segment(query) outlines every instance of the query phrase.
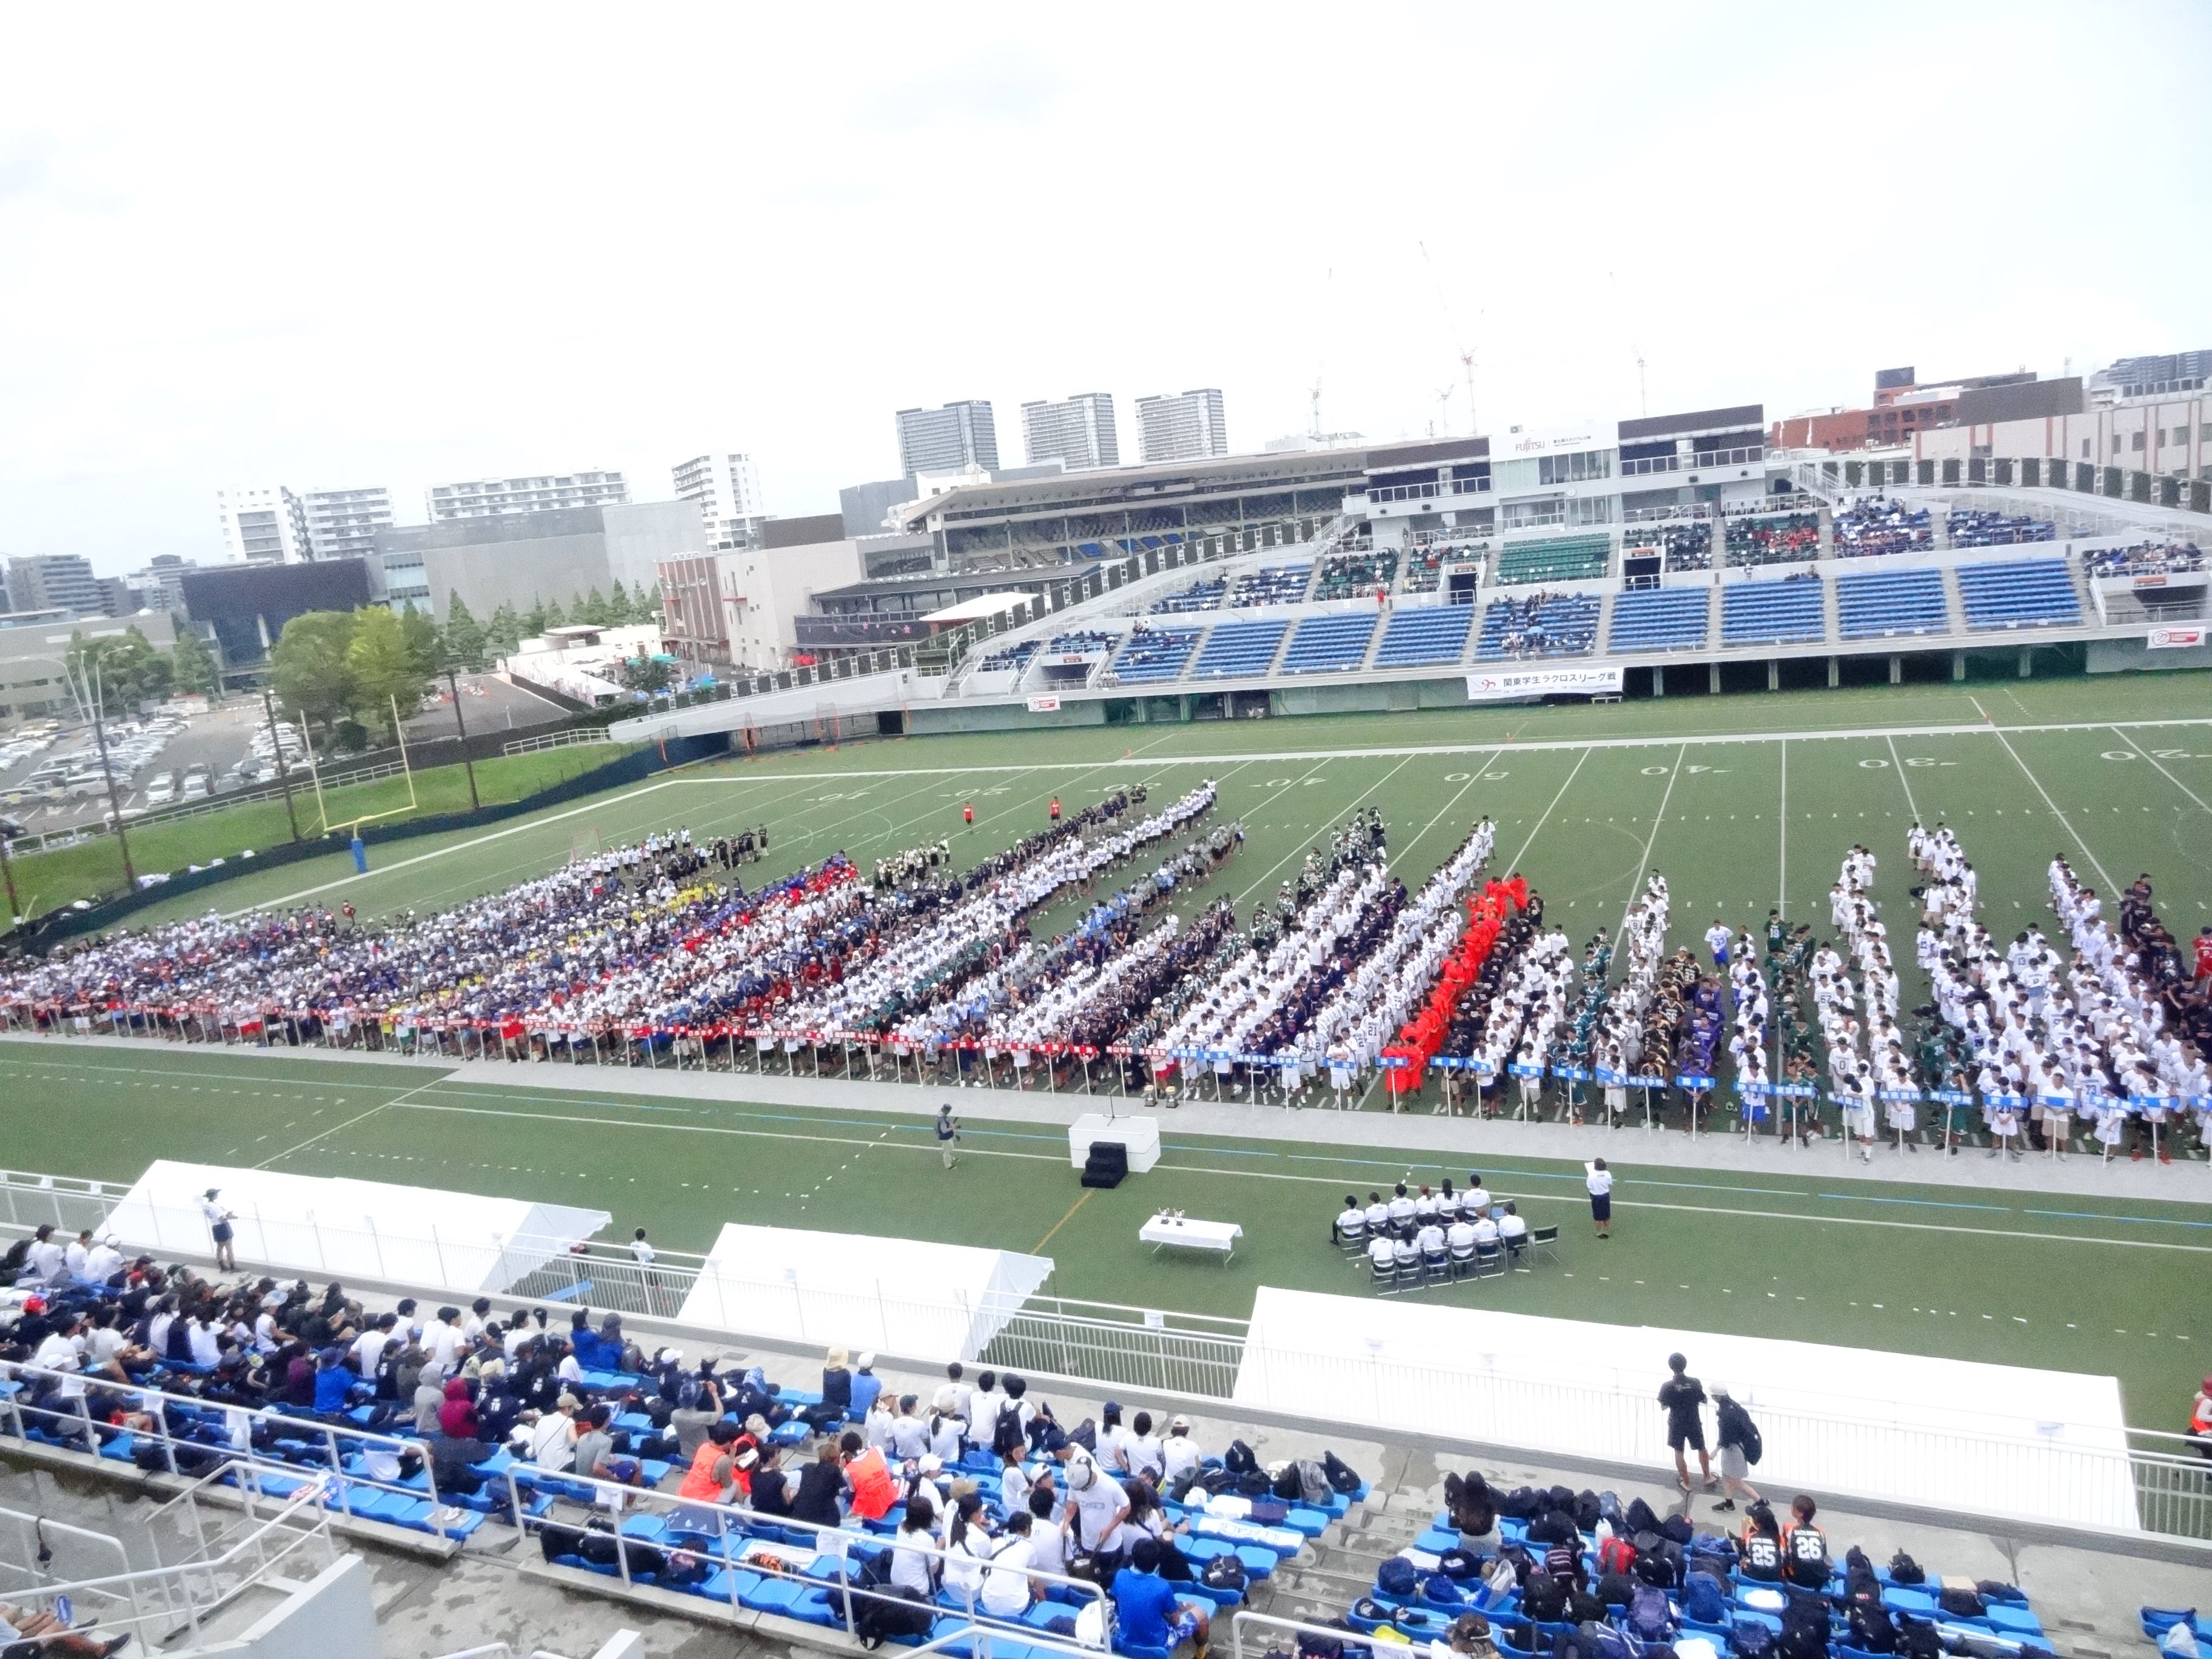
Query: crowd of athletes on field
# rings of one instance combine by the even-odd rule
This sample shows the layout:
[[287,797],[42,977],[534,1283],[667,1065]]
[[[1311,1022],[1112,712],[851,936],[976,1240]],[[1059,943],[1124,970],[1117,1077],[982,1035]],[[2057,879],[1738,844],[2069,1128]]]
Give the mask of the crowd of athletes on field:
[[[1911,1008],[1874,888],[1876,854],[1853,847],[1830,894],[1827,936],[1770,915],[1764,940],[1716,920],[1698,950],[1667,945],[1672,904],[1665,878],[1652,872],[1617,943],[1601,931],[1578,952],[1519,876],[1488,879],[1493,826],[1480,821],[1417,891],[1393,875],[1380,811],[1359,808],[1245,917],[1209,884],[1244,838],[1240,824],[1214,821],[1212,781],[1162,806],[1119,788],[957,872],[950,837],[886,857],[867,878],[843,854],[748,890],[735,846],[665,831],[447,910],[362,921],[346,908],[192,921],[69,946],[0,975],[0,1001],[15,1022],[223,1037],[551,1057],[758,1065],[802,1052],[872,1074],[886,1055],[948,1082],[1122,1085],[1170,1106],[1194,1096],[1303,1103],[1440,1093],[1448,1109],[1662,1121],[1814,1134],[1837,1121],[1863,1149],[1988,1139],[1992,1152],[2094,1147],[2169,1156],[2177,1131],[2212,1120],[2204,1056],[2212,1053],[2212,932],[2179,942],[2159,921],[2147,876],[2126,890],[2112,920],[2061,859],[2051,867],[2053,928],[1996,940],[1978,919],[1978,877],[1951,830],[1914,827],[1907,844],[1919,909],[1913,951],[1929,1000]],[[1048,905],[1080,896],[1074,926],[1039,936],[1031,923]]]

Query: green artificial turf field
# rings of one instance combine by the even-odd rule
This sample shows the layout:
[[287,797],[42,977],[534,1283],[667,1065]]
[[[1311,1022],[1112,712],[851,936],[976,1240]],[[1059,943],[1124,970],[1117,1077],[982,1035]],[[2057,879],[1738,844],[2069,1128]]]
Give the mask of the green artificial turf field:
[[[351,900],[366,915],[434,908],[537,874],[584,847],[684,824],[702,836],[767,824],[769,877],[844,848],[859,861],[946,835],[961,865],[1044,823],[1044,806],[1142,779],[1158,800],[1209,775],[1249,839],[1215,884],[1249,910],[1355,805],[1382,807],[1395,868],[1413,885],[1487,812],[1498,824],[1495,871],[1522,870],[1576,940],[1616,927],[1649,867],[1670,879],[1674,940],[1694,943],[1714,915],[1754,927],[1772,906],[1821,927],[1839,858],[1855,840],[1875,849],[1884,902],[1906,906],[1903,835],[1914,817],[1948,819],[1977,866],[1993,928],[2047,919],[2044,866],[2057,850],[2107,892],[2148,870],[2177,934],[2212,921],[2212,708],[2202,675],[1666,700],[1586,708],[1478,710],[882,741],[700,768],[490,832],[463,832],[386,849],[367,877],[336,859],[253,875],[168,909]],[[1259,1282],[1358,1293],[1362,1281],[1324,1243],[1341,1195],[1406,1172],[1389,1155],[1332,1147],[1325,1114],[1303,1121],[1311,1144],[1209,1139],[1174,1131],[1158,1170],[1085,1200],[1055,1126],[973,1125],[963,1167],[940,1173],[915,1118],[623,1096],[620,1073],[469,1066],[447,1082],[422,1069],[164,1047],[0,1048],[0,1123],[11,1165],[127,1179],[159,1155],[593,1203],[671,1248],[702,1249],[726,1219],[946,1238],[1052,1255],[1062,1295],[1241,1316]],[[1528,1197],[1534,1220],[1567,1223],[1561,1267],[1442,1293],[1538,1313],[1729,1329],[2118,1374],[2136,1425],[2177,1428],[2212,1340],[2212,1208],[1977,1190],[1975,1157],[1928,1166],[1948,1188],[1854,1184],[1839,1152],[1773,1152],[1771,1175],[1639,1169],[1628,1133],[1606,1144],[1623,1169],[1619,1240],[1588,1242],[1571,1165],[1483,1156],[1494,1188]],[[1242,1222],[1248,1243],[1231,1265],[1152,1257],[1136,1244],[1137,1222],[1163,1202]],[[1068,923],[1073,901],[1036,919],[1040,933]]]

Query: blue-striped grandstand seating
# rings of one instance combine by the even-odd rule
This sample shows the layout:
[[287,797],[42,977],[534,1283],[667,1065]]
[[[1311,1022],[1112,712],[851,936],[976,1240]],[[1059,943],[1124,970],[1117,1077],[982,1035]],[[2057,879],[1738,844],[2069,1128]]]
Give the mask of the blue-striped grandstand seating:
[[2068,566],[2062,557],[1960,565],[1956,569],[1966,623],[1969,629],[1981,629],[2073,623],[2081,621],[2080,601]]
[[1825,582],[1802,579],[1738,582],[1723,589],[1722,643],[1728,646],[1819,641],[1826,633],[1823,602]]
[[1476,651],[1478,660],[1494,660],[1504,658],[1551,658],[1585,654],[1594,648],[1601,600],[1595,594],[1534,595],[1528,600],[1498,599],[1486,606]]
[[1399,667],[1457,663],[1463,655],[1474,612],[1470,605],[1423,606],[1399,611],[1392,617],[1375,659],[1375,667]]
[[1622,592],[1615,599],[1608,633],[1607,649],[1615,652],[1637,652],[1702,647],[1710,630],[1710,588],[1698,586],[1646,589]]
[[1338,672],[1358,667],[1363,660],[1376,625],[1376,615],[1370,611],[1309,617],[1300,623],[1283,661],[1280,672],[1286,673]]
[[1285,621],[1223,622],[1213,628],[1192,671],[1194,678],[1264,674],[1289,626]]
[[1950,631],[1948,608],[1940,569],[1923,568],[1844,574],[1836,577],[1839,636],[1846,640]]
[[1218,574],[1196,580],[1188,586],[1153,601],[1147,609],[1153,614],[1170,614],[1218,609],[1227,591],[1226,575]]
[[1188,628],[1156,628],[1133,633],[1110,665],[1110,671],[1122,684],[1153,683],[1176,678],[1181,675],[1200,637],[1200,629]]

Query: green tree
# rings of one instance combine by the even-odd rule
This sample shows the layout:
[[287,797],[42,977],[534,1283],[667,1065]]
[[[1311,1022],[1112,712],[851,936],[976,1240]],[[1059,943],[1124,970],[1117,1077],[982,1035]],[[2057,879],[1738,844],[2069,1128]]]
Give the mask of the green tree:
[[559,601],[556,599],[546,602],[544,608],[544,619],[543,627],[539,631],[564,626],[568,619]]
[[411,661],[415,663],[424,680],[433,679],[445,666],[447,646],[432,617],[416,609],[412,600],[409,600],[400,618],[402,633]]
[[625,660],[621,666],[621,682],[628,690],[648,692],[657,692],[666,689],[672,681],[669,664],[654,654]]
[[632,621],[632,601],[624,584],[617,578],[612,584],[607,602],[611,626],[626,625]]
[[356,718],[365,726],[380,727],[396,742],[398,723],[413,715],[429,684],[430,675],[422,665],[404,619],[380,607],[365,607],[353,614],[351,634],[343,655],[349,687],[349,705]]
[[[348,660],[354,625],[351,615],[333,611],[302,613],[288,622],[270,653],[271,679],[278,700],[304,720],[320,726],[327,738],[332,733],[336,722],[348,714],[355,701]],[[384,612],[396,630],[398,621]]]
[[177,689],[185,693],[213,696],[220,695],[220,683],[215,662],[204,640],[188,626],[179,624],[170,659]]
[[658,587],[641,583],[634,592],[625,621],[633,624],[659,624],[662,619],[661,597]]
[[173,666],[167,657],[155,651],[135,623],[121,635],[88,641],[82,634],[73,635],[69,653],[72,670],[79,682],[97,694],[107,714],[135,714],[140,702],[165,697],[173,684]]
[[448,659],[457,666],[471,670],[482,670],[485,665],[488,655],[488,638],[485,628],[477,622],[457,591],[450,592],[444,634]]
[[485,626],[485,641],[489,652],[495,652],[501,655],[512,654],[518,647],[520,641],[525,635],[525,625],[510,604],[503,601],[495,610]]
[[613,611],[606,597],[595,586],[587,595],[577,603],[572,614],[576,622],[600,627],[616,626],[620,619]]

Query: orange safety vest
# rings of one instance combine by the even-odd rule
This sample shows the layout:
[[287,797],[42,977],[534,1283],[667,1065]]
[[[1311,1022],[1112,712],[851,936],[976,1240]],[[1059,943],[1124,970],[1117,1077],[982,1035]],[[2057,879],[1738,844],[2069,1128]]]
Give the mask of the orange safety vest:
[[710,1442],[701,1446],[686,1471],[679,1488],[679,1496],[684,1498],[714,1502],[721,1500],[724,1483],[714,1477],[714,1468],[727,1455],[724,1449]]
[[852,1491],[852,1512],[865,1520],[879,1520],[888,1514],[895,1501],[895,1491],[886,1462],[880,1449],[869,1448],[847,1465],[844,1472]]

